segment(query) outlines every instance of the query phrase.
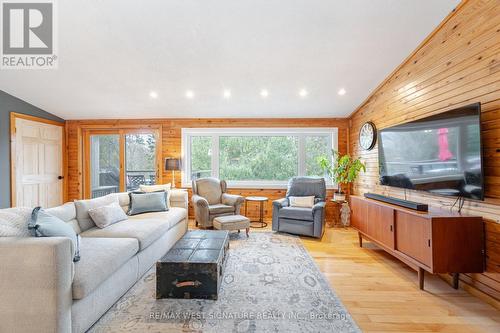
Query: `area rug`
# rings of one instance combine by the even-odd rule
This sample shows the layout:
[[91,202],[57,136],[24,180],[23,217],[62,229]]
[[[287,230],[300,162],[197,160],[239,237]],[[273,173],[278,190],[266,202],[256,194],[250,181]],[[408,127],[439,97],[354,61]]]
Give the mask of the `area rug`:
[[155,299],[155,270],[151,270],[133,287],[89,330],[94,333],[125,332],[296,332],[359,332],[359,329],[335,293],[330,289],[329,285],[298,237],[268,232],[253,232],[248,239],[244,234],[231,234],[230,247],[218,301],[209,300]]

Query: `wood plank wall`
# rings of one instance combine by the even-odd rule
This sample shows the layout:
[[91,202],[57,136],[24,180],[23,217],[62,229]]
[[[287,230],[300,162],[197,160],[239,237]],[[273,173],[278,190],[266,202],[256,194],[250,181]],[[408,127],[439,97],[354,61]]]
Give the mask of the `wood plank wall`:
[[[275,119],[149,119],[127,120],[89,120],[67,121],[66,125],[67,131],[68,171],[68,187],[67,191],[69,200],[80,199],[83,195],[83,173],[82,162],[83,158],[82,143],[82,128],[89,128],[101,129],[106,128],[126,128],[139,126],[145,128],[156,125],[162,125],[162,138],[161,151],[163,157],[181,157],[181,128],[216,127],[296,127],[300,128],[309,127],[337,127],[339,131],[339,150],[342,154],[347,152],[348,126],[348,119],[297,119],[292,118],[286,119]],[[265,207],[265,217],[269,220],[272,216],[272,200],[285,197],[286,189],[230,189],[230,193],[238,194],[246,196],[255,195],[265,196],[270,199]],[[258,216],[258,206],[251,202],[248,207],[248,215],[253,218]],[[171,183],[171,172],[163,172],[163,183]],[[327,219],[333,219],[333,210],[329,202],[327,208]],[[176,175],[176,186],[181,187],[181,175],[179,171]],[[329,199],[333,196],[333,191],[329,189],[328,194]],[[194,216],[191,206],[190,208],[190,217]]]
[[[469,0],[461,3],[444,21],[370,96],[351,116],[349,148],[353,155],[361,157],[367,164],[367,171],[353,186],[352,191],[356,194],[374,192],[397,197],[403,197],[403,190],[379,185],[378,162],[377,148],[367,152],[360,149],[358,145],[359,129],[365,121],[372,121],[380,129],[442,112],[476,102],[482,102],[482,136],[484,148],[484,161],[486,198],[484,202],[467,200],[464,207],[465,213],[484,216],[486,223],[486,239],[487,271],[483,274],[468,274],[463,276],[462,280],[500,301],[500,141],[500,1]],[[408,190],[410,200],[425,202],[436,206],[449,207],[455,200]]]

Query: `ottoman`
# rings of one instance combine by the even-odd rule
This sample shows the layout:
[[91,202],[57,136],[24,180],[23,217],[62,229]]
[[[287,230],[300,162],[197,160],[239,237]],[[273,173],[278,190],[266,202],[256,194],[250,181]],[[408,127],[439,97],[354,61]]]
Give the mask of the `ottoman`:
[[238,230],[239,233],[241,229],[245,229],[247,237],[249,236],[250,221],[247,217],[240,215],[229,215],[227,216],[221,216],[214,218],[213,223],[214,228],[220,230],[229,230],[227,231]]

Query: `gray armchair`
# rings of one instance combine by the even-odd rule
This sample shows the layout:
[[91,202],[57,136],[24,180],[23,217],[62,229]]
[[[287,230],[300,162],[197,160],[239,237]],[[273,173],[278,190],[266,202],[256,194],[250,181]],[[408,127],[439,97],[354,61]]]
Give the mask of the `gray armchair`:
[[[285,198],[273,201],[272,231],[277,231],[322,238],[325,222],[325,210],[326,188],[325,180],[323,178],[309,177],[293,177],[288,184],[288,189]],[[288,196],[315,196],[315,203],[312,208],[290,207]]]
[[240,212],[240,208],[244,201],[244,197],[237,195],[226,194],[227,186],[226,181],[208,177],[210,178],[200,178],[192,181],[192,188],[193,194],[191,198],[195,214],[196,226],[200,225],[203,228],[205,228],[213,226],[212,222],[215,217],[229,215],[238,215]]

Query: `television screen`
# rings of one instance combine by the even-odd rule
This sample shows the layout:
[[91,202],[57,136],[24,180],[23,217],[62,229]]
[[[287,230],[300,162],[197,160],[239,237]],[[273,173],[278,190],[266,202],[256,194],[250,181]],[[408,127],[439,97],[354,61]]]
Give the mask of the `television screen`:
[[480,103],[475,104],[414,121],[381,130],[378,135],[379,149],[379,160],[380,182],[384,185],[427,191],[435,194],[453,196],[460,196],[473,199],[483,200],[484,196],[481,143],[480,112]]

